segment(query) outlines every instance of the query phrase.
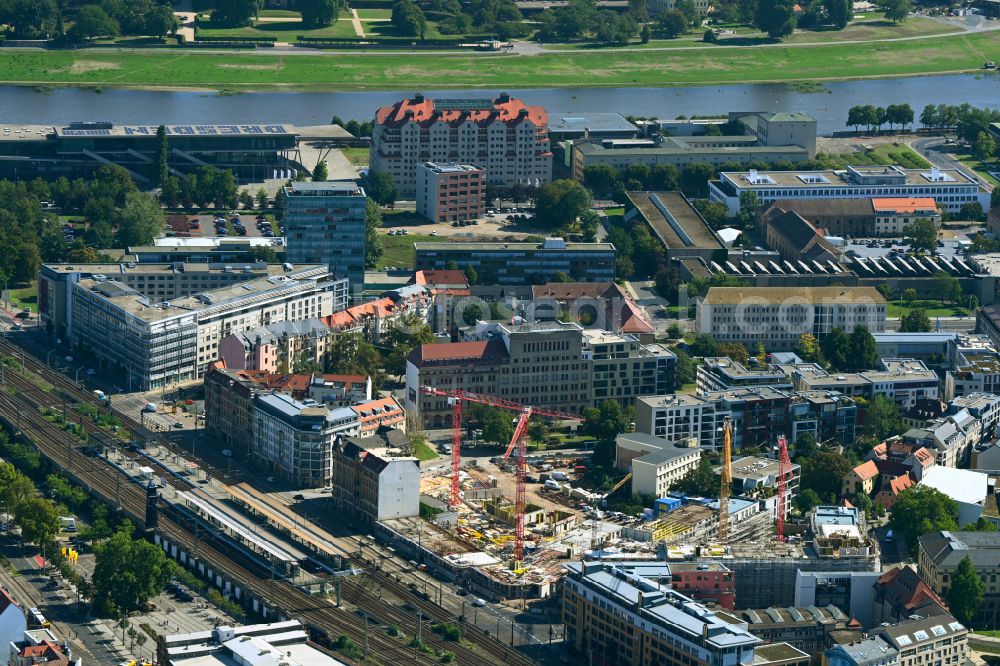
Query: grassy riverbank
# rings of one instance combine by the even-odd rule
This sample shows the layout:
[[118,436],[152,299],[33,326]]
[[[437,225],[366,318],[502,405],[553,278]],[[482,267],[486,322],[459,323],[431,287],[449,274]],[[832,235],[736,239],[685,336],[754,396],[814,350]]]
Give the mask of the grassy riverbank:
[[239,91],[264,90],[358,90],[491,87],[656,86],[889,77],[979,70],[985,60],[1000,60],[1000,30],[906,41],[743,48],[717,47],[668,51],[642,50],[593,52],[565,52],[537,55],[499,55],[422,53],[338,53],[326,55],[282,55],[255,53],[209,53],[184,51],[127,53],[91,51],[0,52],[0,67],[4,82],[32,85],[69,85],[220,89]]

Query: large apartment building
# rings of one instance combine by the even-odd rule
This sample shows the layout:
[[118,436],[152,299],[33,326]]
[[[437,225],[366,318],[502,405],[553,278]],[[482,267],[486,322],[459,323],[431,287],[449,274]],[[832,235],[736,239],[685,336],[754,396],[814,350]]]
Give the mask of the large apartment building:
[[417,214],[438,223],[472,220],[484,216],[486,209],[485,171],[477,166],[468,164],[424,162],[417,166],[416,206]]
[[835,391],[847,396],[870,400],[877,395],[883,395],[895,401],[904,412],[918,404],[922,399],[937,399],[939,395],[940,380],[937,374],[926,366],[923,361],[908,359],[882,358],[879,369],[855,373],[831,373],[817,364],[799,364],[787,366],[796,391]]
[[286,259],[291,262],[327,265],[332,276],[348,279],[352,293],[360,293],[364,284],[366,245],[366,193],[352,181],[338,182],[294,182],[284,188],[286,199]]
[[774,443],[774,438],[782,433],[794,441],[803,434],[813,434],[819,442],[832,439],[847,444],[854,440],[857,422],[857,406],[854,400],[838,393],[825,391],[803,392],[780,391],[766,387],[749,387],[703,393],[697,396],[686,394],[638,397],[635,402],[637,431],[670,441],[681,441],[694,438],[704,447],[718,449],[722,444],[721,428],[728,417],[733,425],[733,445],[735,449]]
[[905,169],[899,166],[848,166],[845,170],[827,171],[770,171],[722,172],[717,180],[709,181],[709,200],[727,205],[730,214],[738,213],[741,205],[740,198],[744,192],[754,192],[761,204],[767,205],[779,200],[905,198],[933,198],[938,205],[951,212],[957,212],[963,204],[979,202],[988,210],[990,193],[981,186],[975,178],[958,169],[941,169],[933,166],[928,169]]
[[939,596],[946,599],[950,588],[952,576],[959,564],[965,557],[969,558],[983,585],[984,599],[980,611],[990,618],[1000,609],[1000,537],[997,532],[940,531],[927,534],[918,539],[918,571],[922,580]]
[[427,425],[449,423],[451,409],[446,398],[421,394],[420,388],[428,386],[444,390],[457,389],[494,395],[525,404],[548,407],[577,413],[611,398],[629,406],[635,396],[648,393],[665,394],[674,390],[677,356],[660,344],[642,345],[634,335],[585,330],[579,324],[554,321],[527,323],[518,321],[513,324],[479,322],[470,341],[423,345],[412,352],[407,362],[407,411],[415,410]]
[[369,438],[338,437],[333,447],[333,504],[339,513],[369,522],[419,516],[420,476],[419,460],[409,455],[407,438],[400,431],[390,430]]
[[[716,612],[671,587],[675,579],[680,587],[686,587],[682,564],[675,573],[670,564],[651,562],[625,562],[609,563],[584,561],[564,565],[567,573],[563,585],[563,617],[566,645],[581,663],[613,663],[623,666],[647,666],[653,664],[684,664],[688,666],[735,666],[742,663],[760,666],[807,666],[810,655],[786,643],[766,644],[750,631],[749,623],[724,612]],[[701,564],[692,572],[695,576],[715,576],[717,568]]]
[[421,95],[379,108],[375,117],[370,158],[370,169],[389,173],[393,178],[399,195],[404,198],[414,198],[417,187],[417,165],[424,162],[460,162],[474,164],[485,169],[487,185],[509,187],[517,185],[537,186],[551,181],[552,159],[548,134],[548,115],[543,107],[526,105],[519,99],[502,94],[493,99],[431,99]]
[[834,287],[712,287],[696,304],[696,332],[711,335],[720,343],[740,343],[752,349],[761,342],[771,352],[793,351],[803,333],[809,333],[819,338],[824,336],[836,327],[850,333],[858,324],[873,332],[884,331],[886,316],[886,300],[874,287]]
[[563,281],[567,278],[572,282],[611,282],[615,279],[616,261],[616,249],[612,243],[567,243],[561,238],[547,238],[542,243],[526,242],[414,242],[414,269],[418,270],[475,269],[481,284],[526,285]]
[[107,275],[95,275],[70,284],[66,318],[67,338],[71,345],[83,347],[95,355],[104,366],[121,373],[129,390],[149,390],[201,378],[210,362],[218,358],[220,341],[227,335],[282,321],[300,321],[327,316],[347,306],[347,280],[330,280],[326,266],[303,266],[271,277],[254,279],[168,301],[157,301]]

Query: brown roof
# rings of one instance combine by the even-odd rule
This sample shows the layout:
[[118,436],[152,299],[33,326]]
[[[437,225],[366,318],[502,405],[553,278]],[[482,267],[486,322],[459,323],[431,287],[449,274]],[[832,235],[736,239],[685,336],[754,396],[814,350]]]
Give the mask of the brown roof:
[[437,109],[433,99],[419,95],[413,98],[401,100],[392,105],[379,108],[376,113],[376,122],[381,125],[398,127],[411,120],[423,126],[439,121],[455,126],[468,121],[484,126],[496,120],[512,125],[523,119],[529,119],[537,128],[546,128],[548,124],[548,114],[542,106],[527,106],[520,99],[502,95],[493,100],[488,108],[453,109],[450,103],[446,109]]
[[569,282],[565,283],[550,283],[532,286],[532,299],[550,298],[558,300],[566,300],[578,298],[596,298],[601,297],[612,283],[604,282]]
[[440,270],[424,270],[416,271],[410,281],[411,284],[433,286],[468,287],[468,279],[463,270],[457,270],[444,269]]
[[409,360],[418,366],[431,363],[440,365],[452,362],[459,364],[474,362],[491,363],[504,362],[508,359],[509,355],[505,345],[499,341],[486,341],[460,342],[435,344],[424,344],[414,349],[409,356]]
[[798,200],[776,200],[766,209],[762,215],[769,215],[775,208],[784,211],[794,211],[809,221],[815,218],[843,216],[848,217],[874,217],[874,210],[870,199],[857,198],[853,199],[845,198]]
[[871,479],[877,476],[879,472],[878,468],[873,461],[870,460],[856,466],[852,471],[863,481]]

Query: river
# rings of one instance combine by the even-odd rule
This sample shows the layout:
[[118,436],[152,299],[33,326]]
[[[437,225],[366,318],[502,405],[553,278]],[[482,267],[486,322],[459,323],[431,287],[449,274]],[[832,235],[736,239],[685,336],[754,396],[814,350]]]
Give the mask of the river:
[[[504,91],[525,99],[526,103],[544,106],[550,113],[617,112],[627,115],[671,118],[681,115],[723,115],[729,111],[800,111],[816,116],[821,135],[843,130],[849,107],[861,104],[909,103],[918,117],[925,104],[958,104],[966,101],[975,106],[997,106],[1000,99],[1000,77],[969,74],[834,82],[826,83],[822,92],[801,92],[786,84],[752,84],[696,87],[646,88],[563,88],[511,89]],[[401,91],[326,93],[254,93],[226,96],[212,93],[107,89],[100,93],[80,88],[61,88],[41,92],[28,87],[0,86],[0,124],[58,124],[73,121],[108,121],[118,124],[189,124],[283,122],[298,125],[325,124],[335,115],[347,119],[369,120],[378,106],[389,104],[408,93]],[[502,92],[498,90],[444,91],[425,90],[430,97],[482,97]]]

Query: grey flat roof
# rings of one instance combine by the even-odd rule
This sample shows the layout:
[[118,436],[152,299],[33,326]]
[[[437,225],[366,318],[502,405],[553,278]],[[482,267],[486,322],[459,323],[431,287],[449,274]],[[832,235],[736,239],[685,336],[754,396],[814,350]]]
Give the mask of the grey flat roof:
[[348,195],[365,196],[364,190],[353,181],[326,181],[316,182],[303,181],[299,182],[293,182],[286,190],[290,190],[289,194],[305,193],[328,192],[338,196]]
[[[677,192],[628,192],[627,197],[654,231],[668,249],[701,248],[724,249],[725,245],[715,234],[697,211],[684,196]],[[665,208],[670,217],[666,215],[660,205]]]
[[549,132],[582,132],[586,130],[593,132],[637,132],[638,128],[619,113],[593,112],[570,112],[564,113],[549,111]]
[[498,250],[527,251],[568,251],[573,252],[596,251],[615,251],[615,246],[610,243],[566,243],[564,247],[556,247],[544,248],[541,243],[514,243],[492,242],[414,242],[414,248],[418,251],[479,251]]

